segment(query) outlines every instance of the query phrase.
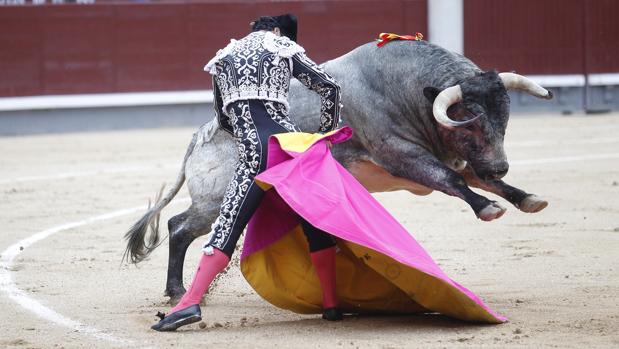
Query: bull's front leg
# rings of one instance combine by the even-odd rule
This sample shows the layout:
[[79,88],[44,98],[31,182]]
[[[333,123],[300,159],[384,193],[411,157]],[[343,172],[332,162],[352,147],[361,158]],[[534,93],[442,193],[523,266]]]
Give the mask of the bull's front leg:
[[471,190],[467,185],[463,176],[447,167],[432,154],[420,147],[415,147],[415,149],[408,149],[405,155],[395,157],[391,160],[380,164],[386,169],[395,176],[406,178],[426,186],[432,189],[441,191],[449,195],[459,197],[469,204],[478,218],[484,221],[490,221],[499,218],[505,213],[506,209],[498,203],[476,193]]
[[518,188],[513,187],[501,180],[484,180],[478,177],[470,165],[467,165],[461,173],[464,177],[468,185],[491,192],[504,198],[523,212],[532,213],[539,212],[548,206],[548,202],[533,194],[530,194]]

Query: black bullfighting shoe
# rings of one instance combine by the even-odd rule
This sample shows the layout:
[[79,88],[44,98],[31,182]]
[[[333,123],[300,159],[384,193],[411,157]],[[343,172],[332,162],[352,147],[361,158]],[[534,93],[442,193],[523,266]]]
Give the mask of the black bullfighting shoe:
[[182,326],[201,321],[201,311],[199,305],[196,304],[177,311],[173,313],[166,316],[159,311],[157,315],[161,320],[156,324],[150,328],[157,331],[174,331]]
[[338,308],[334,307],[332,308],[328,308],[323,310],[322,318],[329,321],[338,321],[343,320],[343,314]]

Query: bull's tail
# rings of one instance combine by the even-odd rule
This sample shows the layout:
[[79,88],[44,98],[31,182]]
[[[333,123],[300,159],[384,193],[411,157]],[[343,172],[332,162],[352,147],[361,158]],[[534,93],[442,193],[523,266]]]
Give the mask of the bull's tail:
[[[199,132],[194,134],[183,161],[180,172],[174,185],[162,199],[162,195],[164,187],[162,187],[157,195],[153,206],[149,205],[148,210],[143,217],[138,220],[129,230],[125,235],[127,242],[127,246],[122,260],[136,264],[143,260],[155,249],[161,244],[159,234],[159,222],[161,210],[171,201],[181,188],[185,180],[185,165],[195,146],[198,139]],[[150,233],[147,239],[146,236],[150,229]]]

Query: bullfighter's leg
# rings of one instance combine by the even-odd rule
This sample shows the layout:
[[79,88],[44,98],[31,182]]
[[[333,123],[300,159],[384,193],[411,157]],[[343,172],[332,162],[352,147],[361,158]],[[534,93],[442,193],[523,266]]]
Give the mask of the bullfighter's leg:
[[303,218],[299,217],[303,231],[308,241],[311,260],[319,280],[322,291],[323,301],[323,319],[331,321],[343,320],[342,312],[338,309],[338,301],[336,289],[336,241],[333,236],[328,233],[317,228]]
[[218,212],[218,206],[209,207],[205,209],[198,209],[193,205],[182,213],[173,217],[168,221],[169,241],[169,257],[167,277],[165,295],[170,297],[171,302],[175,302],[182,297],[185,292],[183,284],[183,269],[186,252],[190,244],[198,237],[204,235],[209,231],[211,224],[217,216]]
[[163,314],[159,323],[155,324],[151,328],[158,331],[172,331],[183,325],[197,321],[202,318],[199,303],[202,298],[217,275],[227,267],[239,239],[248,222],[263,198],[264,192],[254,181],[255,176],[266,169],[267,161],[267,147],[269,136],[275,133],[287,132],[289,130],[268,113],[270,105],[258,100],[234,102],[228,110],[228,116],[238,124],[235,130],[239,158],[238,156],[235,172],[228,185],[207,241],[202,250],[202,255],[190,287],[177,304],[170,311],[168,315]]
[[432,189],[441,191],[449,195],[459,197],[468,203],[479,219],[486,221],[490,221],[499,218],[505,213],[506,209],[498,203],[476,193],[471,190],[467,185],[463,176],[447,167],[433,155],[421,147],[415,147],[414,151],[409,152],[410,156],[401,157],[398,161],[380,164],[384,168],[395,176],[409,179]]
[[464,170],[461,172],[467,183],[471,186],[479,188],[503,197],[523,212],[532,213],[539,212],[549,205],[547,201],[542,199],[536,195],[527,193],[520,189],[511,186],[501,180],[494,180],[484,181],[478,177],[470,166],[466,166]]

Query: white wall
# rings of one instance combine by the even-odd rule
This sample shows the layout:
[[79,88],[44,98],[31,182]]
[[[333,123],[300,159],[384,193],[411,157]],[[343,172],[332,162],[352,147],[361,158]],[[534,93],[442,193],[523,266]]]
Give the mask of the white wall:
[[437,44],[450,50],[462,54],[464,49],[463,38],[463,0],[428,0],[429,41],[433,43]]

